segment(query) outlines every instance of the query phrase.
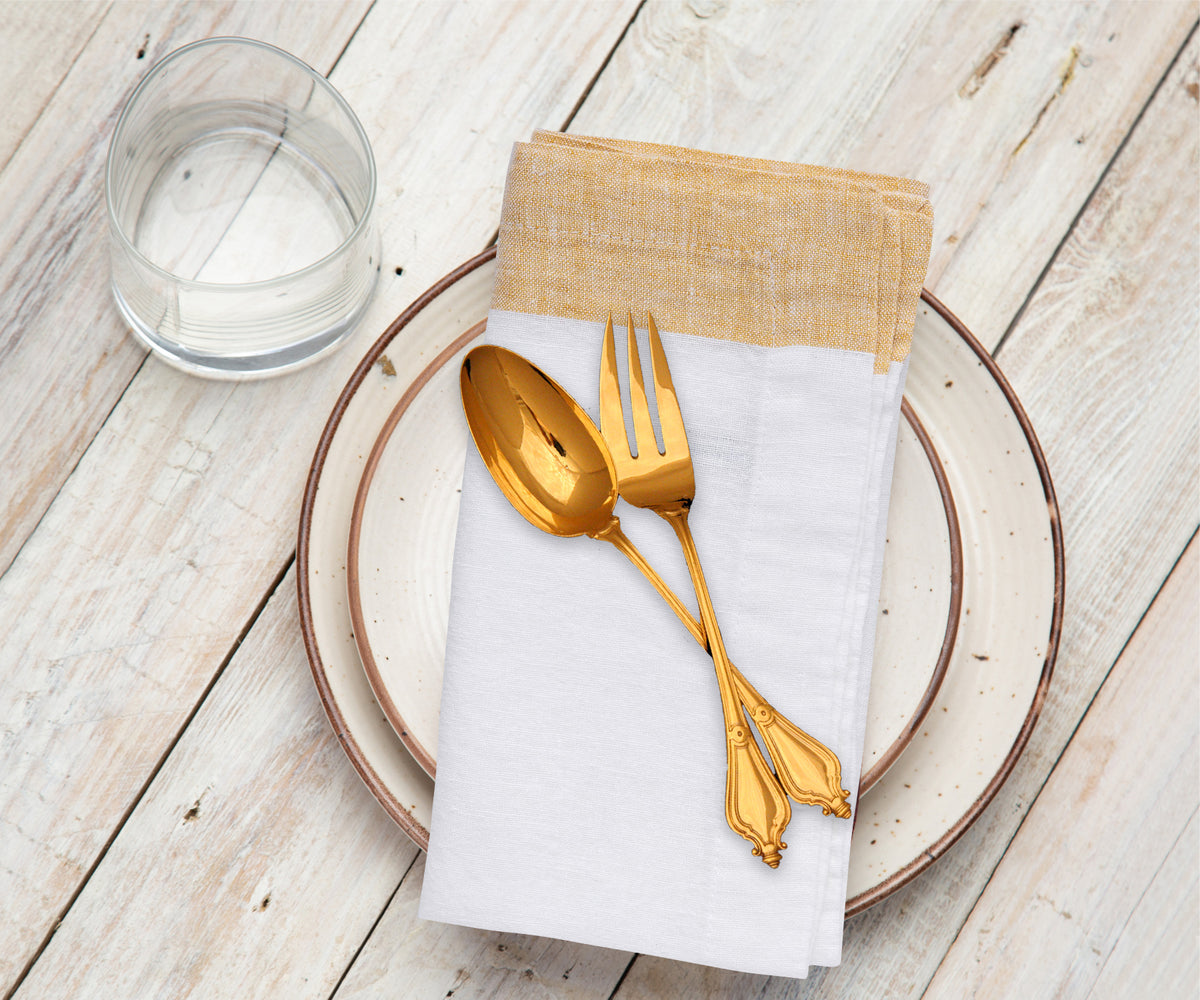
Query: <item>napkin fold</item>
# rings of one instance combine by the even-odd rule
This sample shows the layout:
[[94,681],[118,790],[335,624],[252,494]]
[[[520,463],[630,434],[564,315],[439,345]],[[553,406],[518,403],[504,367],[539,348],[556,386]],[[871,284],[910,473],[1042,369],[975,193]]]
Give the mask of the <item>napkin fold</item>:
[[[639,143],[541,132],[514,148],[506,186],[487,339],[528,356],[596,416],[604,318],[632,309],[638,326],[653,312],[669,360],[695,466],[697,492],[690,519],[729,655],[776,709],[839,754],[844,788],[859,784],[893,456],[909,348],[930,246],[932,215],[925,186],[915,181]],[[713,665],[637,571],[606,543],[546,536],[511,509],[472,448],[466,464],[453,569],[433,819],[420,911],[425,919],[566,939],[754,973],[804,977],[810,965],[839,963],[851,824],[796,803],[780,868],[769,870],[724,822],[725,730]],[[668,583],[695,609],[692,587],[674,533],[654,514],[618,504],[622,526]]]

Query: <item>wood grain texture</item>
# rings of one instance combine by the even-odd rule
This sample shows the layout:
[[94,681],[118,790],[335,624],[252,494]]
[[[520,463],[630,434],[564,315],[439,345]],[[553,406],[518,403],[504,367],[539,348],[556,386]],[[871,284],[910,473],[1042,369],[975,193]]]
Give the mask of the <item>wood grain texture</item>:
[[153,63],[181,45],[213,34],[245,35],[280,45],[324,72],[330,68],[365,11],[369,0],[291,5],[246,2],[227,4],[116,3],[106,14],[37,121],[0,174],[0,203],[11,207],[0,219],[0,243],[12,264],[0,279],[0,465],[6,472],[0,491],[0,572],[9,565],[142,362],[145,351],[129,337],[111,300],[103,174],[109,139],[118,116],[132,89]]
[[74,1],[51,4],[3,0],[0,4],[0,93],[4,98],[0,114],[0,172],[41,113],[82,49],[108,10],[109,3]]
[[1196,862],[1200,852],[1200,826],[1195,812],[1120,932],[1120,936],[1103,966],[1089,995],[1098,999],[1129,996],[1131,987],[1152,997],[1187,997],[1200,981],[1200,906],[1200,873]]
[[1067,545],[1067,611],[1055,678],[1030,744],[1005,786],[975,826],[927,875],[847,924],[842,967],[818,971],[806,982],[769,981],[639,957],[618,993],[621,999],[678,996],[767,995],[772,997],[918,995],[928,983],[1114,660],[1196,527],[1197,442],[1197,296],[1193,277],[1178,270],[1178,260],[1197,259],[1195,103],[1189,88],[1196,75],[1197,42],[1193,39],[1118,158],[998,356],[1044,444],[1061,506]]
[[[1200,543],[1192,542],[1110,673],[926,992],[927,1000],[1021,996],[1087,997],[1124,933],[1142,896],[1155,880],[1193,822],[1200,802],[1200,746],[1194,710],[1200,695]],[[1144,956],[1154,953],[1158,938],[1178,935],[1165,919],[1129,928],[1144,936],[1133,948]],[[1190,906],[1175,907],[1176,919],[1200,932],[1196,918],[1200,897],[1193,894]],[[1146,991],[1141,974],[1125,982]]]
[[[422,924],[415,917],[420,868],[410,871],[373,934],[369,931],[411,855],[318,724],[284,581],[127,823],[120,820],[288,560],[300,486],[318,430],[357,355],[414,294],[479,247],[494,228],[509,143],[535,127],[561,125],[632,13],[634,5],[461,7],[376,4],[333,77],[371,134],[379,165],[386,282],[361,334],[330,363],[273,383],[235,387],[190,381],[151,361],[124,391],[141,358],[108,304],[96,180],[104,142],[76,123],[101,120],[105,136],[136,73],[112,70],[149,17],[177,32],[151,59],[193,36],[198,18],[280,18],[275,5],[179,7],[118,5],[105,19],[0,178],[20,220],[0,219],[0,242],[13,262],[0,295],[1,466],[0,568],[37,528],[0,584],[0,618],[10,650],[0,682],[0,988],[29,958],[114,832],[116,838],[30,975],[21,996],[236,995],[324,996],[370,932],[338,995],[607,996],[624,969],[619,953]],[[1195,19],[1194,5],[732,5],[648,3],[582,107],[575,129],[914,174],[933,182],[939,229],[936,290],[992,344],[999,340]],[[1046,446],[1062,502],[1069,546],[1067,627],[1051,698],[1026,758],[977,828],[913,886],[848,924],[844,966],[801,982],[757,979],[651,959],[637,959],[619,997],[917,996],[931,979],[1121,647],[1195,527],[1196,287],[1177,262],[1195,258],[1194,44],[1136,131],[1000,352]],[[1196,946],[1187,926],[1153,945],[1161,907],[1194,910],[1194,818],[1147,889],[1094,985],[1097,995],[1121,995],[1126,969],[1140,974],[1171,948],[1154,984],[1188,983]],[[281,27],[307,39],[311,17]],[[68,480],[67,474],[111,409],[112,414]],[[45,167],[76,163],[68,179]]]
[[[180,551],[187,518],[170,527],[152,517],[124,517],[113,507],[138,495],[156,511],[178,482],[197,484],[207,452],[193,443],[213,414],[181,402],[184,431],[178,439],[165,439],[153,421],[127,434],[136,417],[114,420],[107,439],[125,442],[125,457],[101,461],[74,503],[101,516],[90,526],[78,507],[48,529],[17,568],[0,577],[0,612],[8,639],[0,691],[0,812],[8,821],[0,829],[0,985],[10,981],[40,941],[141,783],[191,705],[137,715],[144,704],[129,683],[157,637],[172,650],[207,632],[202,620],[170,626],[135,595],[159,575],[149,568],[163,552]],[[108,293],[102,179],[108,136],[125,97],[151,63],[182,43],[219,32],[255,35],[291,48],[316,65],[331,64],[366,7],[360,4],[311,4],[293,18],[279,6],[252,4],[180,6],[118,4],[111,8],[0,177],[0,198],[16,209],[0,217],[0,241],[12,262],[0,291],[0,396],[3,414],[0,460],[6,472],[0,490],[0,568],[13,558],[143,358],[121,327]],[[198,641],[193,653],[215,666],[231,644],[229,636]],[[139,465],[144,440],[172,453],[157,471]],[[120,753],[124,725],[150,739],[146,752]],[[153,683],[166,695],[174,679],[166,668]],[[196,573],[190,552],[180,558],[184,579]],[[186,589],[176,580],[171,598],[177,613]],[[88,746],[97,758],[80,766],[74,754]],[[123,595],[134,598],[133,607],[117,611]],[[64,751],[51,760],[48,745]]]
[[256,625],[197,714],[17,993],[17,998],[178,996],[215,997],[327,997],[418,850],[378,807],[346,762],[311,683],[299,630],[293,571],[282,581]]
[[[613,6],[507,5],[503,20],[475,7],[377,5],[333,77],[365,122],[381,169],[380,219],[387,260],[404,265],[404,277],[388,273],[355,341],[330,361],[281,380],[239,385],[192,380],[152,360],[142,368],[0,583],[0,616],[12,655],[0,677],[0,813],[9,821],[0,827],[0,983],[10,983],[53,924],[239,636],[292,551],[299,498],[314,443],[341,386],[368,343],[424,286],[484,245],[496,224],[509,131],[560,125],[624,26]],[[100,266],[76,292],[77,307],[112,314]],[[478,52],[481,71],[465,80],[445,53]],[[69,366],[48,380],[86,389]],[[37,339],[50,336],[45,313],[37,316]],[[32,265],[43,251],[22,247]],[[46,458],[34,441],[25,442],[30,453]],[[69,398],[43,404],[71,409]],[[0,367],[4,378],[15,363],[10,357]]]
[[699,1],[647,5],[572,125],[572,131],[675,143],[739,154],[825,164],[918,178],[930,184],[935,216],[934,250],[927,286],[938,294],[988,347],[995,346],[1192,27],[1197,15],[1192,3],[1045,4],[1041,3],[744,4]]

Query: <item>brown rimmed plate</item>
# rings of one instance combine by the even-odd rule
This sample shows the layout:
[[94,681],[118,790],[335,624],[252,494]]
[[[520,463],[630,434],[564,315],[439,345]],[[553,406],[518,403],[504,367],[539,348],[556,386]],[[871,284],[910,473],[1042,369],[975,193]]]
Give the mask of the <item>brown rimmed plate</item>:
[[[860,803],[851,854],[847,914],[860,911],[908,882],[940,856],[983,811],[1023,750],[1046,691],[1057,647],[1062,611],[1062,543],[1053,491],[1041,450],[1016,397],[986,352],[942,305],[926,293],[918,319],[906,394],[942,459],[949,490],[956,500],[963,539],[962,614],[944,684],[912,743]],[[300,614],[306,647],[322,702],[351,761],[384,807],[419,845],[425,846],[433,782],[395,735],[366,678],[351,627],[345,568],[349,529],[356,492],[374,441],[404,392],[429,368],[443,367],[463,346],[453,344],[486,315],[493,251],[485,252],[447,276],[395,321],[362,360],[334,408],[315,455],[302,507],[298,553]]]

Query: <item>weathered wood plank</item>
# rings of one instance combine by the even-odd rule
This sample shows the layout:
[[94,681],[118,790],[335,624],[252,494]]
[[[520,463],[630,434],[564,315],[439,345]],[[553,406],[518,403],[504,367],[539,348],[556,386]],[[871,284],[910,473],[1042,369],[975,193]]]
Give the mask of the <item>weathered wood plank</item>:
[[[378,4],[332,78],[354,105],[371,137],[381,171],[379,210],[387,261],[380,291],[356,339],[333,359],[286,378],[248,385],[190,379],[152,360],[142,368],[0,583],[0,624],[16,657],[0,674],[0,812],[9,822],[0,826],[0,983],[10,983],[57,919],[291,554],[300,494],[315,441],[345,380],[368,344],[418,291],[485,244],[495,227],[511,136],[561,124],[623,29],[634,4],[555,5],[537,3],[490,8]],[[91,994],[103,997],[118,930],[137,940],[165,908],[182,908],[178,930],[222,898],[215,882],[191,898],[167,885],[142,885],[144,905],[106,910],[112,929],[86,936],[88,948],[49,951],[37,965],[39,982],[59,982],[66,966],[85,965]],[[330,878],[326,855],[354,849],[353,842],[319,834],[286,809],[277,818],[298,855],[313,860],[313,879]],[[228,971],[227,995],[255,973],[256,955],[235,949],[220,960]],[[111,868],[115,881],[142,882],[133,854],[116,854]],[[398,386],[426,361],[395,353]],[[259,760],[226,747],[244,771],[257,772]],[[252,699],[245,707],[246,726],[271,706]],[[473,53],[477,71],[463,76],[459,54]],[[195,797],[189,777],[174,799],[189,802]],[[297,962],[305,964],[308,942],[296,940]],[[257,799],[230,808],[259,809]]]
[[0,172],[38,117],[78,55],[108,10],[109,4],[76,0],[52,4],[4,0],[0,5],[0,93],[5,97],[0,112]]
[[109,262],[103,188],[104,163],[112,130],[128,94],[153,63],[181,45],[213,34],[247,35],[278,45],[327,72],[368,7],[369,0],[300,3],[296,6],[245,1],[229,4],[118,3],[110,8],[0,175],[0,242],[7,262],[0,283],[0,464],[0,573],[8,566],[141,363],[145,351],[126,334],[108,289]]
[[[309,675],[299,629],[293,569],[278,588],[254,629],[189,727],[17,993],[17,998],[179,996],[291,998],[327,997],[418,850],[376,804],[351,768],[325,717]],[[238,966],[237,957],[252,963],[253,975]]]
[[[123,334],[108,294],[102,174],[109,132],[124,99],[151,63],[182,43],[219,33],[254,35],[288,48],[317,65],[332,63],[367,6],[356,4],[310,4],[290,12],[276,5],[244,4],[181,6],[116,4],[107,14],[0,176],[0,197],[11,209],[0,217],[0,241],[7,263],[0,292],[0,467],[0,567],[6,566],[141,361],[142,352]],[[6,818],[0,836],[0,984],[8,983],[41,939],[129,801],[129,794],[108,798],[116,785],[135,790],[158,758],[155,752],[113,759],[115,730],[102,717],[124,715],[122,682],[89,701],[87,685],[75,687],[90,661],[136,657],[140,640],[108,602],[124,588],[122,573],[105,574],[122,552],[134,558],[147,578],[156,555],[173,547],[168,538],[148,533],[140,550],[129,539],[148,523],[114,517],[94,532],[74,515],[60,535],[50,526],[40,546],[47,559],[34,548],[23,570],[1,584],[7,661],[0,684],[0,813]],[[137,468],[136,452],[108,467],[84,501],[90,508],[142,493],[155,473]],[[76,767],[69,746],[109,747],[92,766]],[[165,734],[162,717],[146,717],[139,725],[160,748]],[[72,799],[82,788],[105,801],[101,814]],[[200,646],[218,664],[228,640]],[[61,757],[46,752],[46,726],[57,733],[51,745],[65,745]],[[160,487],[169,490],[171,476],[164,467]],[[56,631],[49,619],[75,624]],[[112,681],[121,671],[108,668],[103,675]],[[84,585],[73,594],[67,578]],[[190,628],[172,629],[178,641]]]
[[[1174,938],[1191,924],[1200,904],[1192,854],[1191,906],[1176,907],[1182,928],[1160,918],[1129,926],[1130,917],[1193,823],[1200,800],[1200,751],[1194,713],[1200,693],[1200,659],[1195,640],[1200,631],[1200,543],[1193,541],[1111,672],[926,992],[926,1000],[1023,996],[1087,997],[1119,943],[1146,966],[1161,938]],[[1147,990],[1143,976],[1134,975],[1139,991],[1151,995],[1181,995]]]
[[1116,999],[1130,995],[1130,983],[1139,992],[1151,997],[1187,997],[1200,980],[1200,879],[1196,860],[1200,853],[1200,826],[1195,813],[1130,917],[1101,971],[1089,996]]
[[843,966],[814,974],[807,982],[768,982],[640,957],[618,993],[619,998],[715,995],[872,996],[919,994],[932,976],[1109,668],[1196,527],[1197,377],[1195,330],[1200,321],[1194,274],[1181,274],[1177,263],[1197,257],[1197,156],[1194,96],[1198,47],[1194,38],[1129,140],[999,355],[1045,446],[1061,505],[1067,543],[1067,612],[1055,679],[1027,751],[991,807],[929,874],[847,924]]

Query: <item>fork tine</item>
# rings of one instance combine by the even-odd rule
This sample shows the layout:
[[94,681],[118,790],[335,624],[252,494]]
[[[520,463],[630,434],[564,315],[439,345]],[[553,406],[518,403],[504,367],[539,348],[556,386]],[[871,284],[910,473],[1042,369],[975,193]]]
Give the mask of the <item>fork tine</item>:
[[652,367],[659,421],[665,453],[676,458],[682,458],[689,455],[686,431],[667,361],[658,330],[652,315],[648,314],[648,320]]
[[630,397],[635,437],[639,457],[650,452],[659,453],[648,402],[631,311],[628,315],[627,337],[630,384]]
[[615,353],[615,344],[612,315],[610,310],[604,334],[600,375],[600,412],[601,434],[610,449],[618,455],[631,456],[623,415],[620,386]]

